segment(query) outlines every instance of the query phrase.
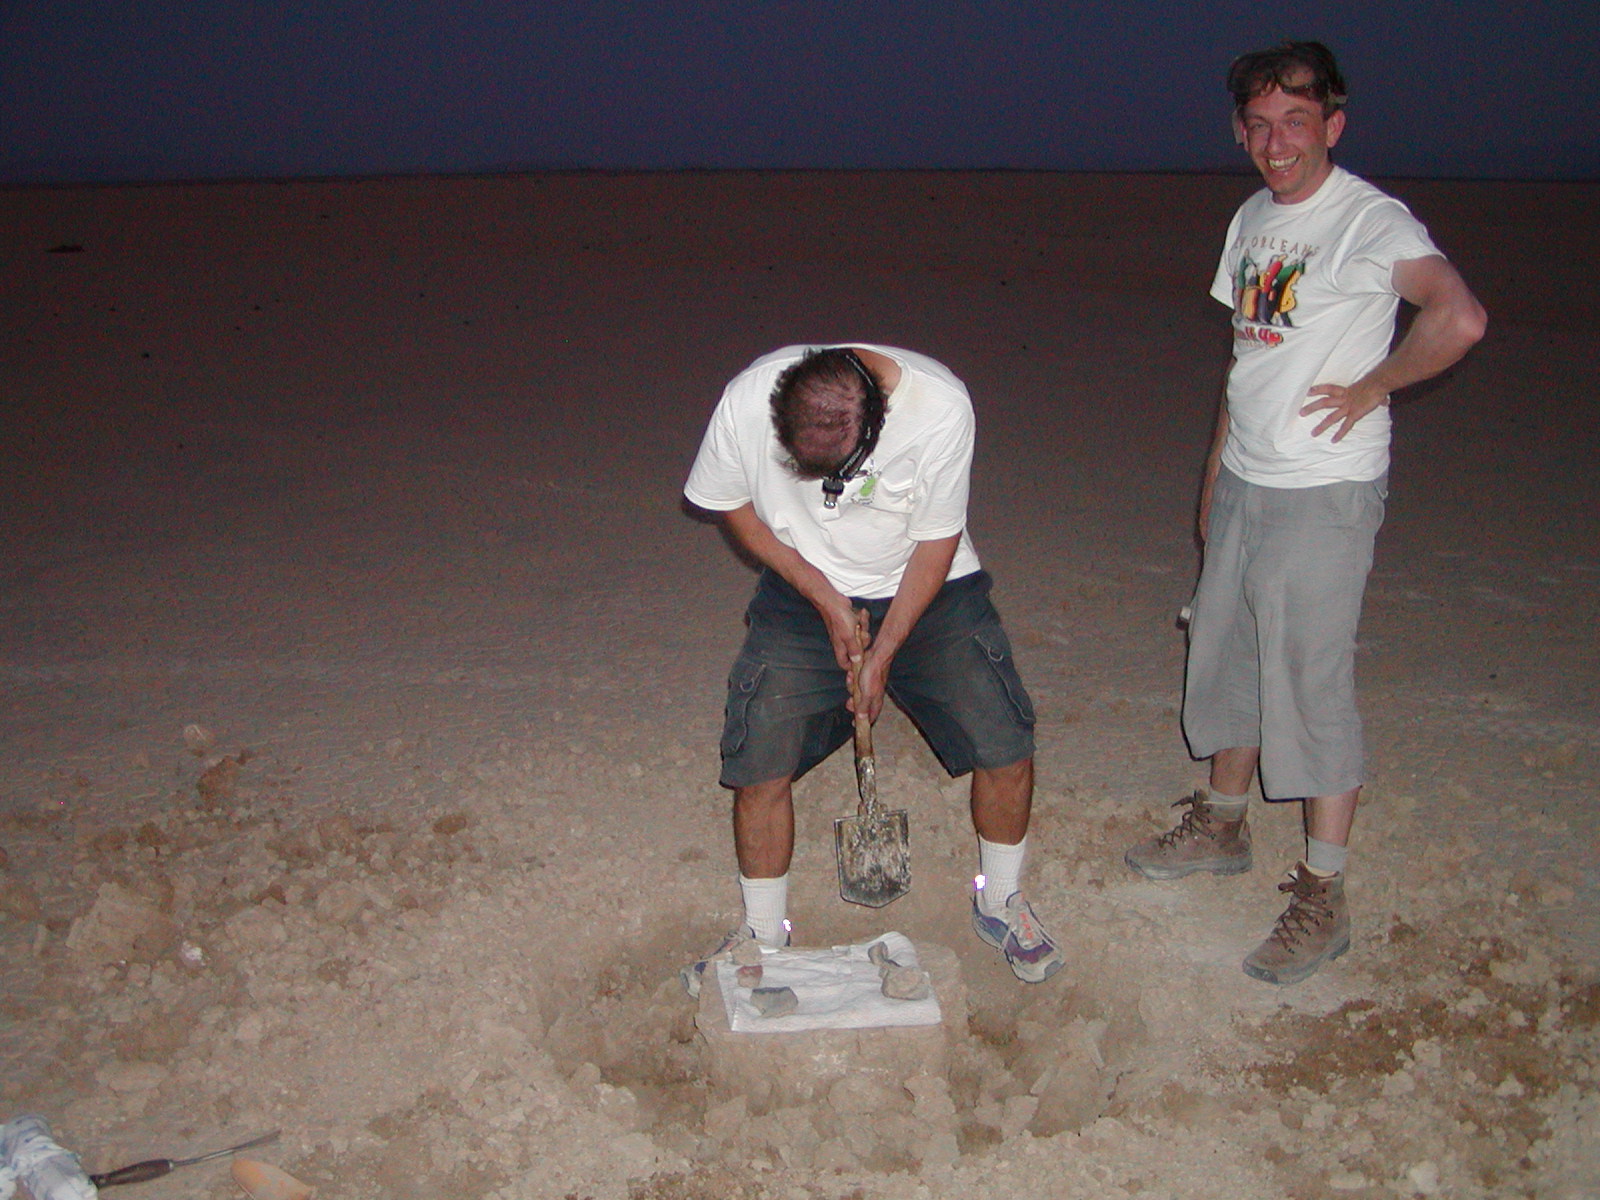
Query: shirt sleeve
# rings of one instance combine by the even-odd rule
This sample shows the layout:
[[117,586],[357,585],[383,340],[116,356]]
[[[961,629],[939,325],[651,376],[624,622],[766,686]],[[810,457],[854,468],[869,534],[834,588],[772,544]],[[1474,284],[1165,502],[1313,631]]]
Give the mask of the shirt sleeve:
[[1235,283],[1234,275],[1236,258],[1234,250],[1242,217],[1242,208],[1236,211],[1228,227],[1224,243],[1224,248],[1211,284],[1210,293],[1212,298],[1232,309],[1236,308]]
[[923,479],[907,530],[907,536],[917,541],[935,540],[956,534],[965,529],[976,424],[969,403],[954,415],[930,443],[922,474]]
[[1381,202],[1373,205],[1352,226],[1351,235],[1342,251],[1338,271],[1339,284],[1347,291],[1368,294],[1396,294],[1392,279],[1394,264],[1403,261],[1439,255],[1439,251],[1424,227],[1401,202],[1384,196]]
[[685,496],[698,507],[713,511],[730,511],[752,501],[750,483],[740,457],[730,396],[726,392],[712,415],[684,489]]

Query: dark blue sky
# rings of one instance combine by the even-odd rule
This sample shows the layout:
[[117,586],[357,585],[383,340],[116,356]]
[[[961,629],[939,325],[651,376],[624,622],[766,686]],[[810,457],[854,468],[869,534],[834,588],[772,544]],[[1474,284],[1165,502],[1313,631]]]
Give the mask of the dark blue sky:
[[1059,170],[1206,170],[1246,166],[1229,138],[1222,75],[1234,54],[1292,36],[1323,39],[1338,53],[1352,90],[1351,124],[1339,160],[1364,174],[1451,177],[1600,178],[1600,3],[1420,2],[1391,4],[1143,3],[710,0],[700,3],[366,0],[0,0],[0,183],[475,172],[551,168],[1029,168]]

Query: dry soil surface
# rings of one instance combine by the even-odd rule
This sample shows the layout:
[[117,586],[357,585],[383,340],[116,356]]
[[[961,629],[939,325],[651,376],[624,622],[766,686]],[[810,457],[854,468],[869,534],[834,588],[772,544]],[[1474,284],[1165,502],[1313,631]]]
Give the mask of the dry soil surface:
[[[281,1127],[264,1156],[333,1197],[594,1200],[988,1198],[1591,1197],[1600,1193],[1600,855],[1600,516],[1596,422],[1595,187],[1395,182],[1490,308],[1491,335],[1458,369],[1399,404],[1390,512],[1368,594],[1359,666],[1373,761],[1349,870],[1356,945],[1308,983],[1280,990],[1245,978],[1238,960],[1271,926],[1300,835],[1290,807],[1258,808],[1255,871],[1158,885],[1127,872],[1120,855],[1200,779],[1177,730],[1183,638],[1174,621],[1197,573],[1190,509],[1227,347],[1225,314],[1205,296],[1215,255],[1246,178],[817,173],[529,177],[0,191],[0,503],[0,1117],[37,1111],[96,1172],[149,1156],[184,1157]],[[678,490],[725,379],[777,344],[844,340],[900,344],[939,356],[971,385],[980,419],[971,524],[1041,717],[1029,891],[1069,955],[1060,977],[1026,988],[965,925],[974,849],[964,798],[897,713],[877,733],[883,795],[912,814],[914,892],[882,912],[844,906],[834,892],[830,821],[853,806],[850,765],[841,754],[802,783],[792,914],[801,943],[835,945],[893,928],[958,955],[969,1007],[945,1077],[889,1094],[846,1088],[769,1113],[714,1094],[677,970],[738,918],[726,798],[715,785],[722,685],[753,576]],[[236,1194],[216,1161],[125,1192],[193,1200]],[[955,1138],[892,1137],[937,1116]]]

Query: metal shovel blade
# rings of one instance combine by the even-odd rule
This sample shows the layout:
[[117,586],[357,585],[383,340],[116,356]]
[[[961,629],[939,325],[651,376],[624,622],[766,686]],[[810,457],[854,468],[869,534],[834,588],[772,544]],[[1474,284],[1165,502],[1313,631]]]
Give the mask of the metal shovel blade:
[[835,819],[834,826],[841,896],[845,901],[875,908],[882,907],[906,894],[910,887],[910,868],[907,811],[879,811],[870,815]]
[[884,811],[877,806],[875,758],[871,752],[870,725],[858,719],[856,733],[856,771],[860,801],[857,816],[836,819],[834,824],[841,897],[848,902],[879,908],[908,893],[910,886],[910,869],[908,816],[905,810]]

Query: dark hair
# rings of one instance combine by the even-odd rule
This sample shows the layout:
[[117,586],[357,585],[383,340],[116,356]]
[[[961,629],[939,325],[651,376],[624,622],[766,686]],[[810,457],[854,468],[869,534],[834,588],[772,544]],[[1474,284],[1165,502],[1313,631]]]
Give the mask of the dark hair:
[[862,424],[862,442],[875,441],[885,413],[885,400],[878,382],[852,350],[846,347],[812,349],[778,376],[769,403],[778,441],[787,450],[794,453],[797,432],[803,427],[815,422],[820,412],[847,406],[860,412]]
[[1313,41],[1285,41],[1278,46],[1245,54],[1235,59],[1228,71],[1227,84],[1237,110],[1242,110],[1249,101],[1275,89],[1294,95],[1315,100],[1321,104],[1324,117],[1330,116],[1347,102],[1347,90],[1332,52],[1323,44]]

